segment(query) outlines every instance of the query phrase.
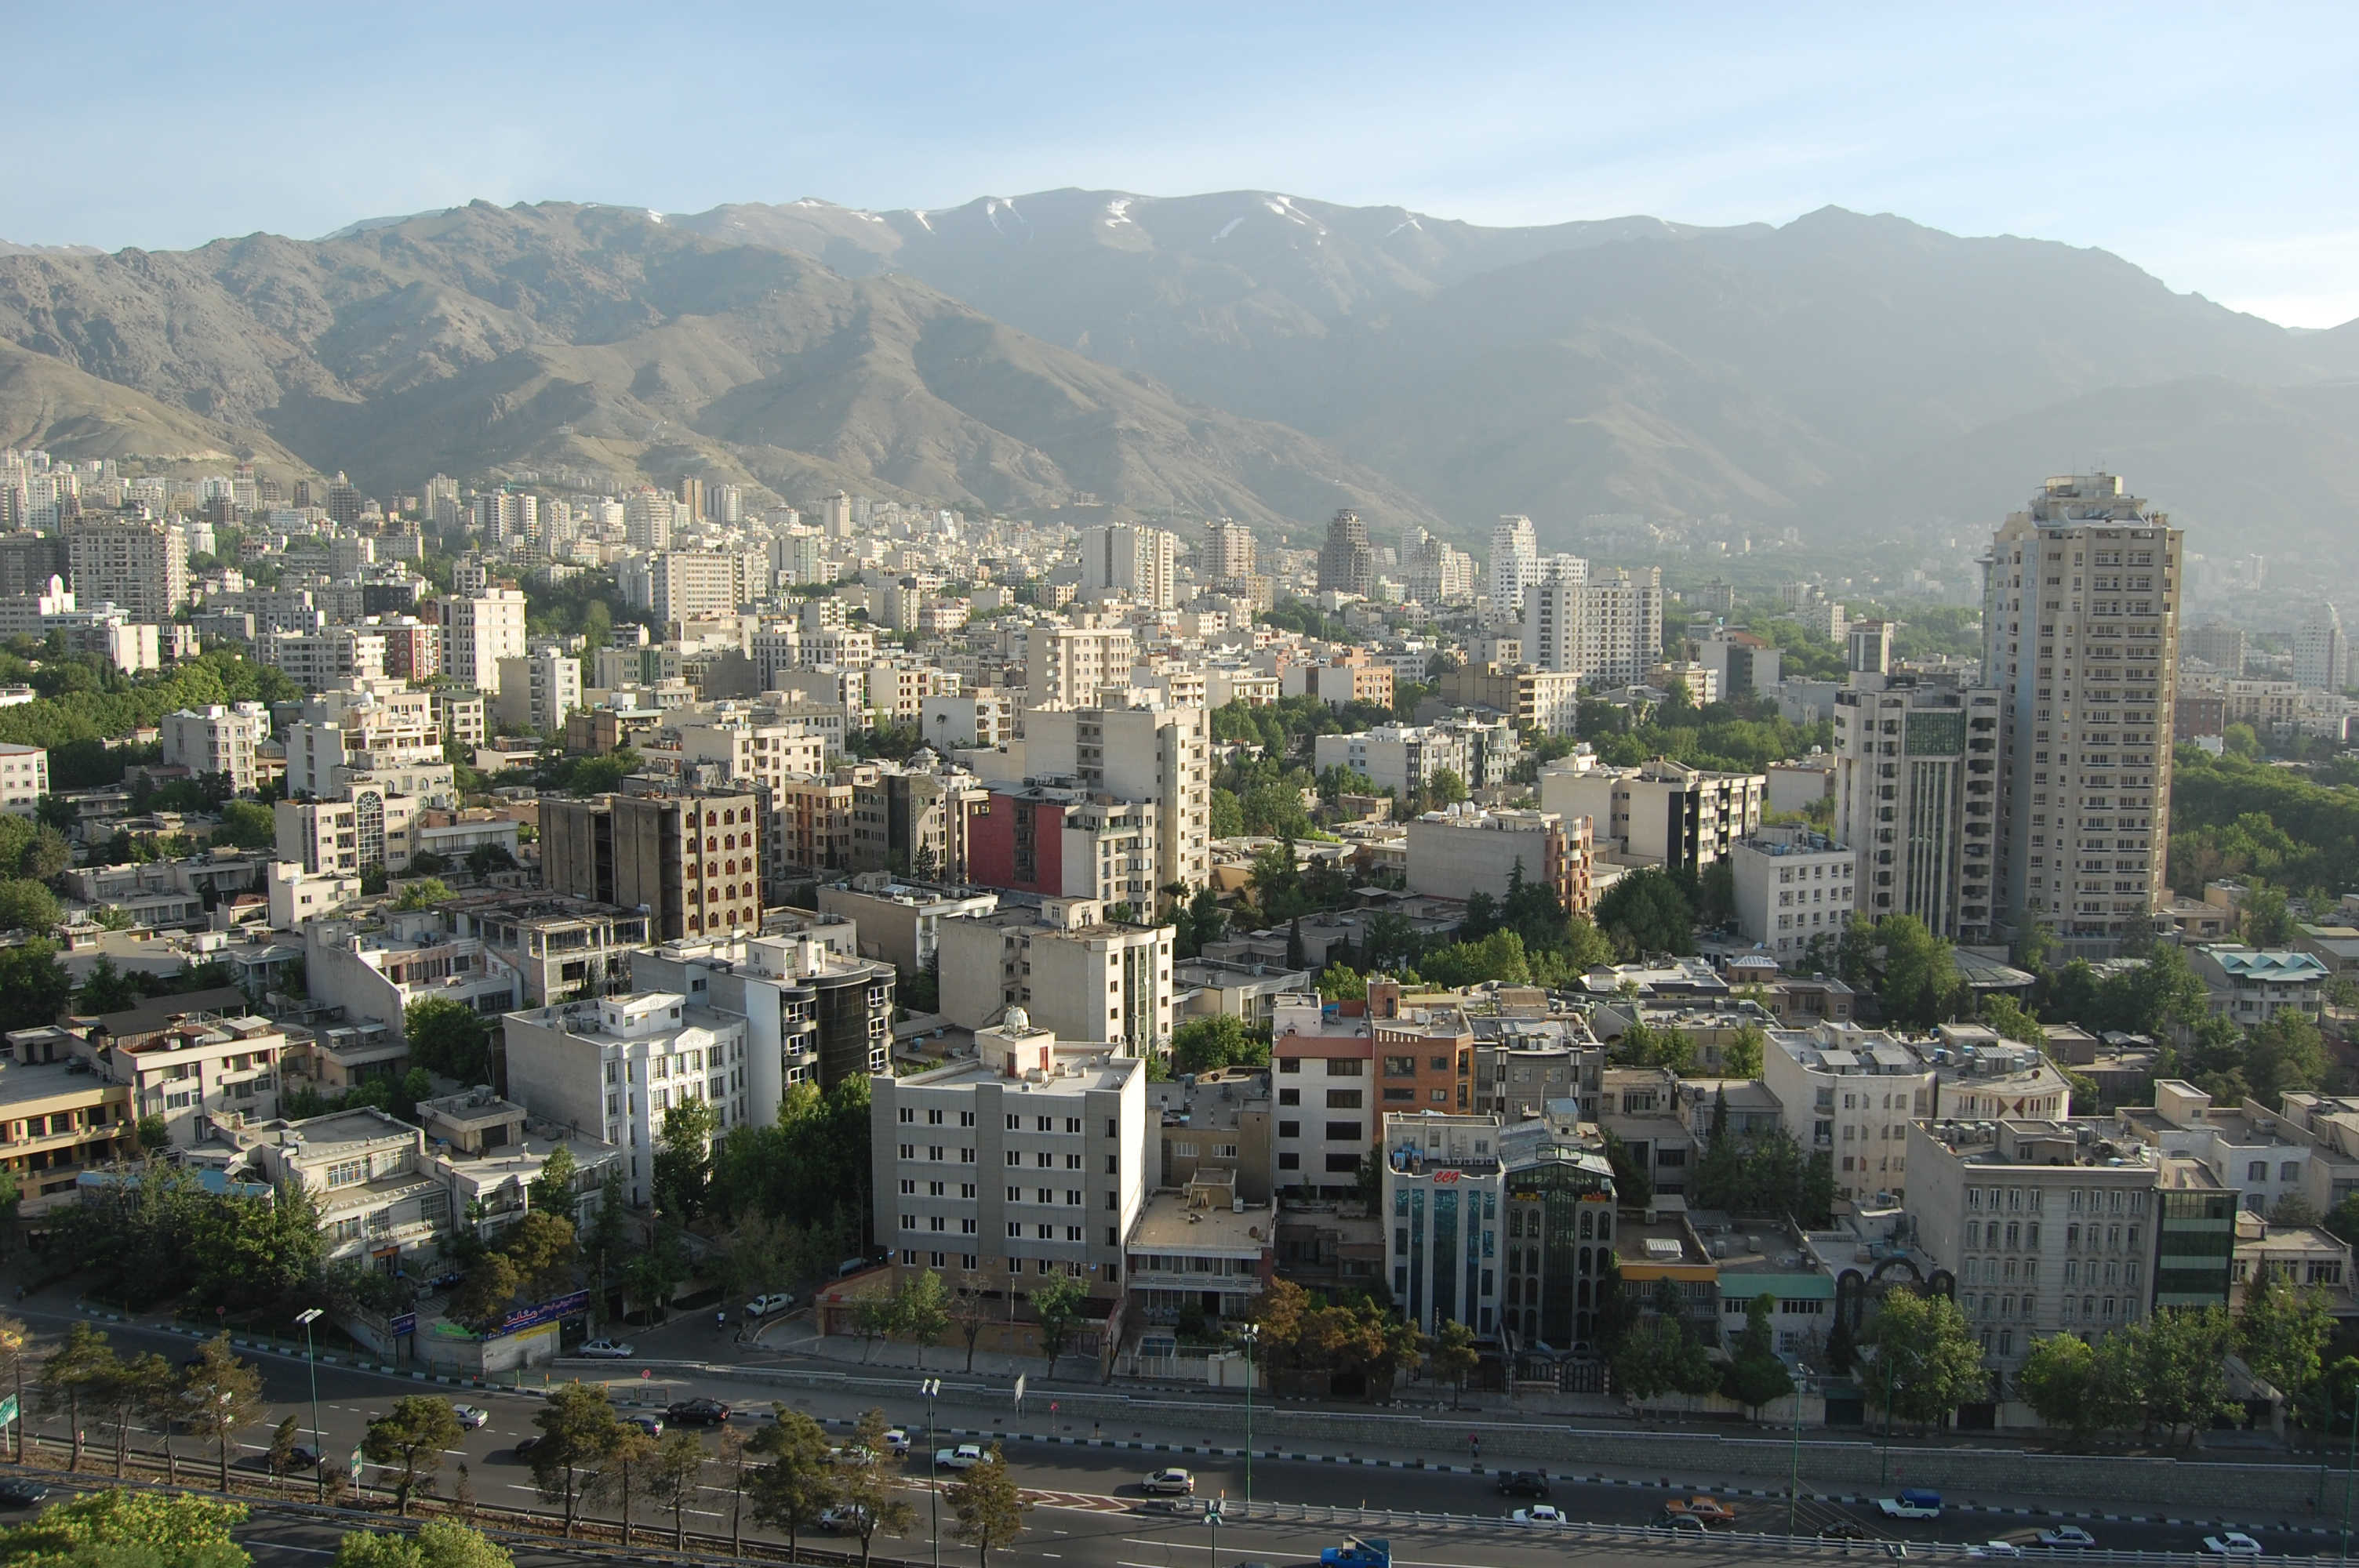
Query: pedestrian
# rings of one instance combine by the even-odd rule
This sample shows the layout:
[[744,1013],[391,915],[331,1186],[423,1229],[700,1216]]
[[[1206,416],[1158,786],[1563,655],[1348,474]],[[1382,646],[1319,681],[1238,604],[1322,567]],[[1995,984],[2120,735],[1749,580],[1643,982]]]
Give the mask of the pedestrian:
[[725,1330],[727,1323],[727,1314],[725,1309],[715,1312],[714,1324],[716,1331]]

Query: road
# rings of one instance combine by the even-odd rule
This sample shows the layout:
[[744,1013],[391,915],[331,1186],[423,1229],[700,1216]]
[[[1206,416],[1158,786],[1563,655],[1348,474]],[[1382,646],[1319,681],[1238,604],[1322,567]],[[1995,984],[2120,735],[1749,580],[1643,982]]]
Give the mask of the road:
[[[1139,1513],[1142,1475],[1162,1464],[1184,1464],[1197,1475],[1199,1501],[1245,1495],[1243,1458],[1159,1454],[1011,1439],[1006,1453],[1024,1486],[1046,1496],[1027,1536],[1008,1555],[1076,1568],[1211,1568],[1211,1533],[1200,1520]],[[1393,1532],[1404,1568],[1463,1568],[1543,1563],[1568,1556],[1633,1555],[1628,1546],[1538,1539],[1503,1518],[1521,1501],[1498,1498],[1490,1476],[1258,1457],[1251,1468],[1256,1500],[1498,1518],[1498,1526]],[[491,1419],[446,1454],[437,1489],[451,1497],[463,1476],[481,1505],[525,1508],[540,1506],[528,1469],[513,1450],[541,1405],[532,1395],[462,1390],[331,1365],[318,1368],[319,1422],[331,1460],[341,1465],[357,1445],[368,1421],[407,1394],[428,1393],[485,1408]],[[1878,1539],[1969,1544],[2023,1533],[2035,1519],[1954,1509],[1940,1520],[1894,1524],[1835,1504],[1805,1499],[1799,1511],[1803,1534],[1836,1519],[1854,1519]],[[1549,1501],[1578,1521],[1641,1525],[1658,1517],[1665,1494],[1654,1487],[1553,1480]],[[259,1469],[273,1423],[293,1414],[308,1433],[312,1422],[307,1369],[301,1358],[256,1355],[271,1411],[244,1436],[238,1464]],[[1342,1526],[1230,1524],[1221,1530],[1221,1560],[1303,1561],[1348,1532]],[[626,1365],[576,1364],[558,1375],[607,1379],[621,1402],[660,1403],[707,1390],[685,1380],[635,1378]],[[2198,1551],[2203,1528],[2108,1521],[2090,1526],[2104,1546],[2125,1550]],[[2332,1552],[2334,1540],[2280,1519],[2243,1522],[2270,1553]],[[189,1337],[131,1325],[107,1325],[108,1336],[127,1354],[155,1347],[178,1363],[195,1348]],[[849,1394],[792,1390],[787,1406],[838,1423],[856,1415],[864,1400]],[[1744,1530],[1783,1533],[1788,1510],[1782,1498],[1730,1497]],[[1004,1399],[990,1406],[941,1407],[941,1426],[987,1429],[1011,1416]],[[716,1489],[689,1516],[690,1530],[726,1531],[731,1497]],[[924,1406],[913,1383],[908,1400],[885,1412],[924,1444]],[[183,1436],[182,1459],[198,1478],[210,1472],[210,1456]],[[878,1545],[893,1555],[931,1556],[922,1522],[918,1541]],[[734,1424],[748,1431],[769,1415],[766,1402],[738,1406]],[[311,1547],[298,1532],[271,1546],[290,1563]],[[67,1436],[64,1417],[34,1414],[33,1431]],[[1723,1546],[1681,1543],[1700,1562],[1723,1553]],[[91,1431],[92,1464],[103,1465],[107,1433]],[[32,1326],[54,1339],[64,1320],[35,1320]],[[386,1484],[387,1472],[369,1466],[370,1484]],[[967,1557],[944,1541],[945,1563]],[[638,1506],[638,1523],[652,1522],[646,1504]],[[911,1466],[913,1481],[923,1476],[922,1458]]]

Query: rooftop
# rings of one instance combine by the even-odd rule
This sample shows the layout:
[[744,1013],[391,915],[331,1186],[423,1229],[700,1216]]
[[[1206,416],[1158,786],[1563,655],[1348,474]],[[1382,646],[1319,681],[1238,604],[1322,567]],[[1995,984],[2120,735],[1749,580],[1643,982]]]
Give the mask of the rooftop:
[[1965,1163],[1995,1166],[2066,1166],[2156,1171],[2160,1158],[2156,1151],[2132,1138],[2117,1136],[2114,1127],[2093,1119],[2024,1119],[1921,1122],[1916,1124]]
[[2217,946],[2199,948],[2232,978],[2260,982],[2297,982],[2325,979],[2328,972],[2326,965],[2313,954],[2288,949],[2256,949],[2238,946]]
[[71,1095],[86,1095],[95,1098],[112,1087],[107,1080],[93,1074],[85,1061],[72,1059],[27,1065],[0,1054],[0,1107],[14,1107]]
[[1230,1206],[1191,1203],[1189,1192],[1159,1190],[1148,1195],[1127,1244],[1128,1252],[1257,1254],[1274,1244],[1275,1209],[1247,1206],[1241,1213]]

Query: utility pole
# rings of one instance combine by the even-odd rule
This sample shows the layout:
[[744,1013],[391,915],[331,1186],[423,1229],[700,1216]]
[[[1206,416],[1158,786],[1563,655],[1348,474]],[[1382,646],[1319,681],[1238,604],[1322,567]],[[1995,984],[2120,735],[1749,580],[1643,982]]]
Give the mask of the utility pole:
[[1798,1362],[1796,1366],[1797,1378],[1794,1393],[1795,1404],[1789,1476],[1789,1505],[1787,1534],[1790,1538],[1795,1534],[1799,1502],[1799,1459],[1803,1397],[1811,1370],[1806,1365]]
[[921,1381],[921,1390],[926,1400],[929,1461],[935,1472],[929,1478],[929,1514],[932,1540],[932,1558],[934,1568],[940,1568],[939,1507],[940,1480],[938,1465],[932,1463],[936,1451],[935,1400],[940,1391],[940,1379],[929,1379]]
[[314,1306],[299,1314],[295,1321],[302,1325],[305,1331],[307,1367],[309,1372],[315,1464],[315,1499],[322,1504],[325,1500],[324,1469],[326,1459],[323,1436],[320,1422],[312,1325],[323,1313]]

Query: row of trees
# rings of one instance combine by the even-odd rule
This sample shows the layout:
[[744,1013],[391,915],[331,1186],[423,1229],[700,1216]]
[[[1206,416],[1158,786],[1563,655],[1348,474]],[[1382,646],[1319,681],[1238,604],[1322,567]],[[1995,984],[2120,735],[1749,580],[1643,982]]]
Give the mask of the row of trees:
[[[45,1414],[65,1414],[73,1436],[68,1468],[79,1472],[84,1460],[90,1424],[111,1436],[114,1476],[125,1477],[133,1432],[151,1433],[160,1438],[168,1482],[179,1479],[174,1433],[185,1426],[213,1449],[219,1488],[226,1490],[238,1433],[258,1422],[265,1409],[259,1373],[234,1354],[226,1333],[209,1340],[185,1369],[153,1351],[125,1357],[114,1348],[104,1333],[77,1320],[38,1368],[35,1387],[38,1409]],[[0,1344],[14,1363],[18,1394],[22,1393],[26,1336],[21,1325],[0,1319]]]
[[89,1271],[91,1296],[137,1309],[182,1294],[194,1305],[239,1312],[279,1308],[321,1278],[324,1254],[316,1200],[301,1184],[288,1184],[268,1199],[207,1191],[195,1172],[151,1156],[120,1170],[104,1184],[84,1189],[82,1203],[57,1212],[51,1246],[61,1261]]
[[[46,1568],[100,1564],[125,1568],[251,1568],[252,1557],[233,1533],[249,1516],[245,1505],[190,1495],[110,1488],[69,1498],[46,1508],[38,1517],[0,1531],[0,1561]],[[328,1568],[514,1568],[510,1552],[463,1523],[434,1519],[410,1534],[354,1530],[340,1539]]]

